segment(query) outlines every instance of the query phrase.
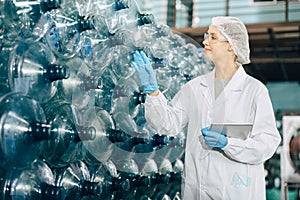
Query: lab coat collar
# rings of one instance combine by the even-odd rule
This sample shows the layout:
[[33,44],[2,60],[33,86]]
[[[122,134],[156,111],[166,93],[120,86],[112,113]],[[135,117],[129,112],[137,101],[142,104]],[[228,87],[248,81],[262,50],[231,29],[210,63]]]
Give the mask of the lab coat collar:
[[[243,89],[245,80],[247,75],[242,65],[240,64],[238,64],[238,69],[234,75],[233,76],[231,80],[228,84],[227,87],[229,90],[233,90],[238,91]],[[215,67],[213,70],[206,75],[201,79],[200,83],[202,86],[212,88],[214,83]]]
[[228,84],[228,86],[227,84],[229,90],[239,91],[243,90],[245,81],[246,79],[246,75],[247,75],[242,65],[240,63],[238,69],[236,72],[233,76],[231,80]]

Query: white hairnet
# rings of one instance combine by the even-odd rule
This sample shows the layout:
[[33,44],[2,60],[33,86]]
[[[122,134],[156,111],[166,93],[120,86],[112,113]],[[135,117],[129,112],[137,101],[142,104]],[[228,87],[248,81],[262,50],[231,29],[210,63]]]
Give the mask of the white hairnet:
[[212,18],[212,25],[216,26],[218,29],[225,37],[233,48],[235,54],[236,54],[237,58],[237,62],[241,64],[246,64],[250,63],[250,56],[249,39],[248,35],[247,30],[243,22],[239,19],[235,17],[227,16],[218,16]]

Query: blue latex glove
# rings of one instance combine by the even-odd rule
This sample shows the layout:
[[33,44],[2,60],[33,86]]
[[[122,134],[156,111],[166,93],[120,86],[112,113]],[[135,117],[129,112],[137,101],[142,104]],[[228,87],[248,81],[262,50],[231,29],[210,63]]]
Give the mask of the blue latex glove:
[[221,133],[213,131],[210,131],[210,127],[206,127],[206,128],[201,129],[202,135],[203,135],[205,144],[209,146],[209,147],[216,148],[223,148],[227,145],[228,141],[228,140],[225,133]]
[[151,93],[157,90],[158,90],[158,86],[153,68],[146,55],[143,51],[135,51],[133,55],[133,60],[131,63],[132,65],[135,69],[141,82],[144,87],[144,91],[147,93]]

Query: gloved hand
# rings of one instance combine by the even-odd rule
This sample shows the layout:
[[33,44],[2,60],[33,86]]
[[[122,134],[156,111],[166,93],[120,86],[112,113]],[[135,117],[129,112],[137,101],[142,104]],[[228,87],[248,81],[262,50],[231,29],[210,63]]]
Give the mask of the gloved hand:
[[202,135],[204,136],[204,140],[205,144],[209,146],[209,147],[216,148],[223,148],[227,145],[228,141],[228,140],[225,133],[221,133],[213,131],[210,131],[210,127],[206,127],[206,128],[201,129]]
[[138,76],[141,82],[144,87],[144,91],[147,93],[151,93],[157,90],[158,90],[158,85],[156,79],[155,74],[150,62],[149,62],[148,58],[144,52],[142,51],[136,51],[133,55],[133,60],[131,63],[137,72],[138,74]]

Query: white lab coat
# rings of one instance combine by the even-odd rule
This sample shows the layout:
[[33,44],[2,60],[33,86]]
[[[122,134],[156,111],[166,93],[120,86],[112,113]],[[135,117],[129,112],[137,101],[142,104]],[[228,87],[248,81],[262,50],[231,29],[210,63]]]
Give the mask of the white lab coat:
[[[270,158],[276,150],[281,140],[279,133],[276,127],[273,109],[267,89],[261,82],[246,74],[241,65],[228,84],[217,98],[214,97],[214,76],[215,70],[205,75],[196,78],[190,81],[185,85],[181,89],[169,103],[161,92],[158,96],[147,96],[145,104],[145,116],[148,122],[154,128],[161,134],[168,134],[175,135],[179,133],[183,127],[187,125],[187,131],[185,155],[185,164],[182,193],[185,200],[205,200],[209,199],[220,200],[262,200],[266,198],[265,187],[264,161]],[[201,129],[210,125],[213,122],[248,123],[253,123],[253,127],[248,139],[244,140],[233,138],[228,138],[228,143],[226,147],[221,150],[213,150],[205,145],[202,138]]]

